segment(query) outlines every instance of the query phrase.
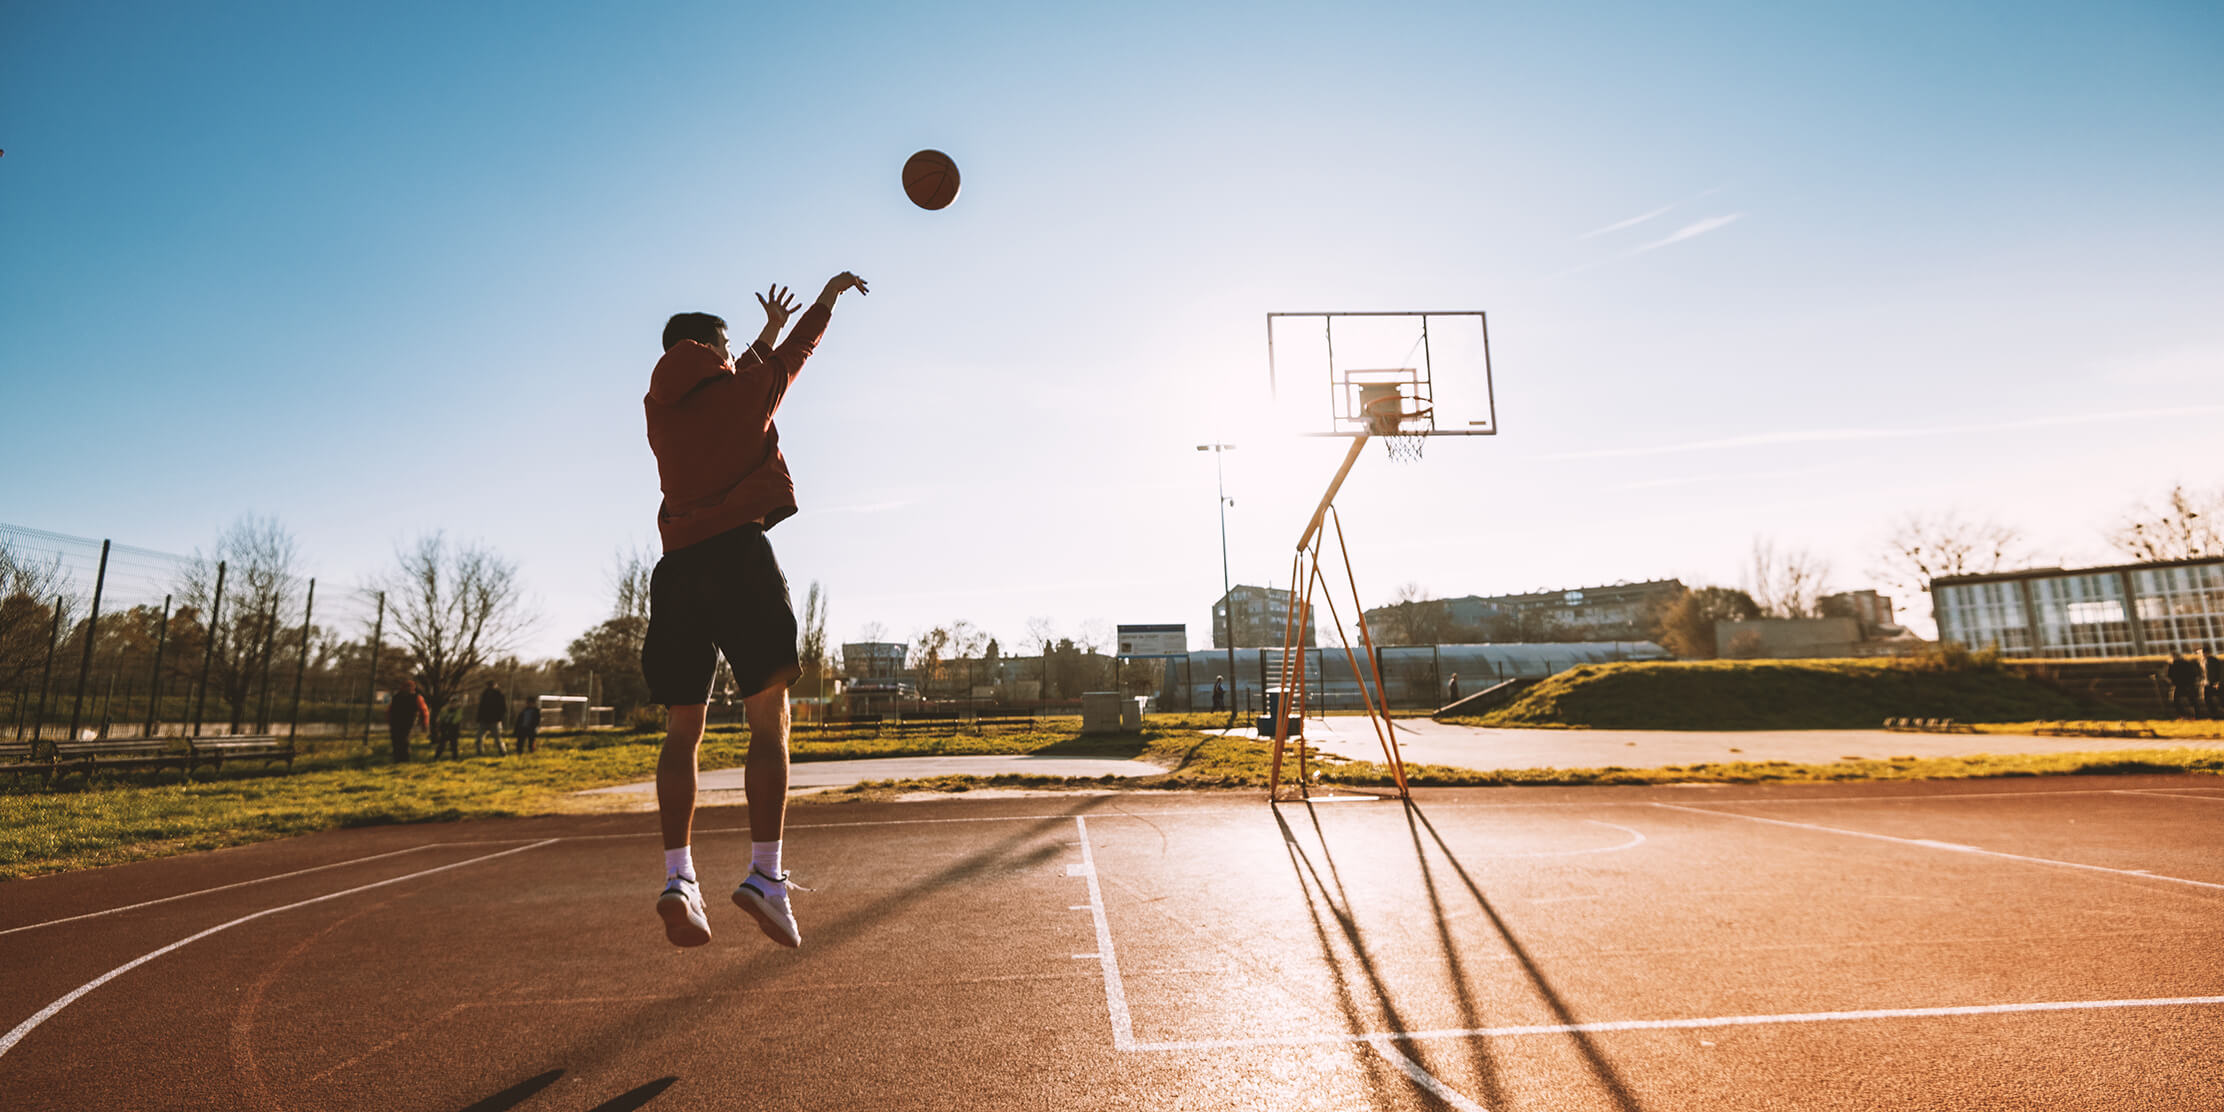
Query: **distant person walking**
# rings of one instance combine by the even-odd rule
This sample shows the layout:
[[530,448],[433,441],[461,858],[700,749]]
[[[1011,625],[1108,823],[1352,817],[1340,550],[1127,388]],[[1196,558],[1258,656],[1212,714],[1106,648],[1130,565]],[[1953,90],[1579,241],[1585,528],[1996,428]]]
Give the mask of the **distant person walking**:
[[837,299],[850,290],[866,293],[865,281],[847,271],[834,276],[781,340],[796,301],[778,286],[757,297],[767,324],[743,353],[731,354],[725,320],[706,313],[677,313],[663,326],[662,347],[644,402],[647,435],[664,495],[656,518],[664,551],[651,576],[649,622],[640,656],[651,702],[667,707],[667,729],[656,776],[665,876],[656,907],[669,941],[678,946],[706,945],[711,937],[690,844],[709,691],[722,653],[743,701],[750,739],[744,775],[751,843],[751,868],[730,897],[777,945],[800,947],[783,858],[784,813],[789,776],[789,688],[800,676],[795,609],[766,532],[798,511],[794,483],[783,456],[774,416],[824,332]]
[[506,699],[496,684],[488,683],[485,688],[478,703],[476,716],[475,755],[483,755],[483,745],[489,733],[493,736],[498,755],[507,755],[502,732],[507,715]]
[[432,731],[436,759],[444,748],[452,759],[460,759],[459,746],[462,729],[462,717],[460,703],[452,697],[435,716]]
[[421,724],[430,732],[431,720],[424,700],[417,691],[413,680],[403,679],[399,689],[391,694],[387,713],[392,757],[397,763],[409,761],[410,738],[414,729]]
[[1224,677],[1216,675],[1214,682],[1212,694],[1212,711],[1216,713],[1223,712],[1227,709],[1227,691],[1225,686]]
[[1447,705],[1458,702],[1461,698],[1459,675],[1455,672],[1449,675]]
[[2219,657],[2214,646],[2204,646],[2202,654],[2202,663],[2206,681],[2206,706],[2212,718],[2224,718],[2224,657]]
[[2201,718],[2204,698],[2205,677],[2202,662],[2188,657],[2180,652],[2173,652],[2163,675],[2171,687],[2171,710],[2177,715],[2183,707],[2182,717]]
[[540,711],[537,699],[526,703],[518,713],[515,725],[517,748],[521,755],[537,750],[537,734],[540,721]]

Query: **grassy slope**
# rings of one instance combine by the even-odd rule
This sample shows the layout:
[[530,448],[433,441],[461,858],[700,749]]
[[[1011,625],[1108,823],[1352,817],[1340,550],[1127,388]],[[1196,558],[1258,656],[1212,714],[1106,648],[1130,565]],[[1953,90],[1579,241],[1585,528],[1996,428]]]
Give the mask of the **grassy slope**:
[[1888,716],[1940,717],[1972,722],[2008,722],[2089,717],[2092,710],[2063,693],[2003,670],[1979,667],[1953,670],[1922,667],[1892,660],[1622,662],[1580,666],[1540,681],[1511,704],[1470,722],[1496,726],[1661,729],[1800,729],[1877,728]]

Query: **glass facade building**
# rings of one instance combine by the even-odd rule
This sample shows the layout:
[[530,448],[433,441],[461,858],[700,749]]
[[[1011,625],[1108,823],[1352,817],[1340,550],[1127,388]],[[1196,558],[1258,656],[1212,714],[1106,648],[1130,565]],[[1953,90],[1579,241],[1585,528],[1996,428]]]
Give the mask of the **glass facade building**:
[[1941,638],[1973,648],[1997,647],[2005,656],[2044,658],[2156,656],[2177,652],[2195,654],[2208,645],[2224,650],[2224,558],[2204,559],[2067,570],[2049,569],[1936,579],[1930,584]]

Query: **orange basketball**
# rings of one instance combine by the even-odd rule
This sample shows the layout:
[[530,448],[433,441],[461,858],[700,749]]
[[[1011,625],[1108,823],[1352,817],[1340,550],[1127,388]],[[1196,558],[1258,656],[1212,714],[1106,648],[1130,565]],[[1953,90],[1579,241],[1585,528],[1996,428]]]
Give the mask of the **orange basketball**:
[[953,202],[960,189],[960,175],[954,161],[938,150],[926,149],[913,154],[904,165],[902,176],[904,189],[911,201],[923,209],[940,210]]

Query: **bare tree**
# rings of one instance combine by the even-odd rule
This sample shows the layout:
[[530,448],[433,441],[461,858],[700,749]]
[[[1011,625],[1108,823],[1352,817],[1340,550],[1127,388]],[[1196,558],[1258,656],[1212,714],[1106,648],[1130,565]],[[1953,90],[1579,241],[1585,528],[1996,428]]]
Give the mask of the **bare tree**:
[[182,566],[176,590],[181,606],[202,614],[211,614],[218,563],[226,567],[220,613],[215,615],[215,648],[209,658],[209,686],[226,706],[230,730],[237,733],[246,722],[248,705],[260,692],[262,709],[267,710],[272,667],[280,647],[298,643],[298,633],[288,636],[285,621],[299,613],[304,582],[297,573],[298,543],[278,520],[247,514],[239,518],[219,534],[212,553],[197,552]]
[[2028,558],[2028,549],[2019,530],[1994,520],[1965,518],[1953,510],[1934,514],[1910,513],[1899,519],[1888,535],[1879,562],[1870,572],[1904,600],[1928,593],[1932,579],[1962,575],[1991,573]]
[[429,706],[436,712],[462,695],[479,671],[512,649],[533,620],[525,607],[515,565],[481,544],[451,545],[440,532],[421,537],[413,547],[397,551],[397,566],[385,587],[389,603],[389,621],[413,657],[416,677]]
[[644,548],[622,548],[616,553],[610,577],[613,600],[612,618],[638,618],[644,627],[650,615],[650,600],[653,572],[657,562],[655,554]]
[[932,686],[940,679],[943,663],[951,654],[953,632],[947,627],[935,626],[917,635],[913,640],[912,657],[920,680],[919,687],[922,694],[928,694]]
[[2132,508],[2109,534],[2109,541],[2128,556],[2142,562],[2192,559],[2224,555],[2224,486],[2213,490],[2188,490],[2183,483],[2174,484],[2158,508],[2142,502]]
[[1806,549],[1779,551],[1772,539],[1757,536],[1753,542],[1748,573],[1747,592],[1766,616],[1791,619],[1818,617],[1817,601],[1823,592],[1829,575],[1829,564]]
[[1655,637],[1664,648],[1682,658],[1708,659],[1717,656],[1716,626],[1719,622],[1749,620],[1761,616],[1760,607],[1746,592],[1728,588],[1703,586],[1687,589],[1658,615],[1655,624]]
[[39,560],[11,545],[5,535],[0,535],[0,687],[13,688],[43,667],[53,629],[58,595],[65,629],[75,607],[74,593],[58,552],[49,560]]
[[821,680],[832,663],[827,641],[826,628],[828,612],[827,596],[820,582],[814,580],[807,589],[805,604],[799,631],[799,656],[804,678],[801,682],[810,683]]
[[859,628],[858,637],[861,642],[885,642],[887,638],[887,629],[884,623],[876,621],[869,621]]
[[1450,640],[1452,625],[1447,608],[1418,583],[1409,581],[1396,589],[1389,605],[1376,612],[1384,619],[1378,622],[1370,618],[1370,634],[1377,642],[1387,645],[1435,645]]

